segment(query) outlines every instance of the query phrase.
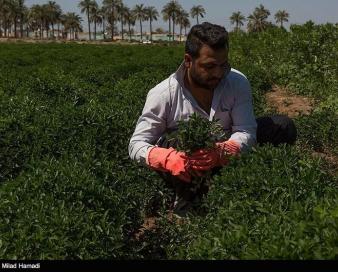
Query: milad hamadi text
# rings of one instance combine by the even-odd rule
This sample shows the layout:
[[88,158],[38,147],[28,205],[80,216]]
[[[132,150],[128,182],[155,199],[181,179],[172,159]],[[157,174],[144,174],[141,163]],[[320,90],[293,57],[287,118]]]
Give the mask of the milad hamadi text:
[[3,269],[9,270],[12,269],[40,269],[40,263],[31,263],[15,262],[16,263],[10,262],[3,262],[0,270]]

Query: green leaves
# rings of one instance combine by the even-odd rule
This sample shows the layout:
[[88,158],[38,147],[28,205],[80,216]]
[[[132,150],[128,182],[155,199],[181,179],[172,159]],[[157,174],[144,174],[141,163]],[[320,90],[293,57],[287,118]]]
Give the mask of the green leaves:
[[226,136],[224,130],[221,125],[216,120],[210,121],[200,115],[194,112],[187,121],[178,121],[178,129],[170,134],[167,138],[169,142],[172,141],[177,143],[177,150],[185,152],[188,154],[191,154],[200,149],[207,148],[212,148],[217,141],[225,140]]

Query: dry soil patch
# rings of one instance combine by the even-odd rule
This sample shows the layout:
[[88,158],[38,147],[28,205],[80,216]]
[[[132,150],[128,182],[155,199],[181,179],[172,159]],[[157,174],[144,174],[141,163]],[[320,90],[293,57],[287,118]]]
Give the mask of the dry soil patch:
[[307,115],[311,114],[315,100],[310,98],[292,94],[286,88],[275,85],[270,92],[267,93],[266,96],[267,103],[270,108],[275,108],[279,113],[284,114],[292,118],[301,115]]

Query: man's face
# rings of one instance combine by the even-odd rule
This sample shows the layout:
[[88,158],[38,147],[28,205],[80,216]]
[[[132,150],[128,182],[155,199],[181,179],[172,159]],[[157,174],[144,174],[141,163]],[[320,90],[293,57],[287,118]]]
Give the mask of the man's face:
[[220,82],[224,76],[226,72],[229,72],[230,67],[228,61],[228,49],[222,49],[214,50],[210,47],[206,45],[203,45],[197,58],[193,59],[189,54],[185,54],[185,65],[191,78],[195,85],[210,90],[214,90]]

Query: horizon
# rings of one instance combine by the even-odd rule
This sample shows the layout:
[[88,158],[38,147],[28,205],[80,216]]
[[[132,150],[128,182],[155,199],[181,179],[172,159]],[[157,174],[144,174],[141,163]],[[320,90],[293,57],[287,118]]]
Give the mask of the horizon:
[[[231,31],[234,27],[230,22],[230,17],[233,12],[241,11],[245,17],[252,13],[255,7],[257,7],[261,4],[271,12],[268,21],[275,23],[274,15],[279,10],[285,10],[290,14],[289,18],[289,22],[285,23],[285,26],[288,30],[291,24],[303,24],[310,20],[317,24],[333,23],[334,24],[338,22],[337,9],[338,11],[338,1],[332,0],[324,0],[320,1],[314,0],[309,0],[305,2],[304,0],[286,0],[282,1],[260,0],[240,0],[236,1],[218,0],[213,0],[212,5],[209,1],[203,0],[197,1],[182,0],[178,1],[186,11],[190,13],[190,9],[195,5],[202,5],[206,11],[205,17],[199,19],[199,24],[206,21],[224,26],[227,30]],[[153,29],[160,28],[168,32],[168,23],[164,22],[161,15],[161,11],[163,7],[170,0],[149,0],[145,1],[133,0],[123,0],[125,5],[132,8],[137,4],[143,3],[146,6],[153,6],[158,10],[159,14],[158,21],[153,21]],[[74,12],[80,15],[83,19],[82,24],[84,32],[88,32],[88,24],[85,14],[81,13],[78,7],[79,0],[55,0],[56,3],[59,4],[63,12]],[[35,4],[43,4],[49,2],[46,0],[25,0],[26,6],[30,7]],[[149,31],[149,22],[142,22],[143,31]],[[189,17],[192,26],[196,23],[196,19]],[[133,27],[136,32],[139,32],[139,23]],[[95,1],[101,6],[102,0]],[[242,28],[246,30],[246,21]],[[224,6],[225,10],[220,9]],[[98,30],[102,29],[100,26]]]

